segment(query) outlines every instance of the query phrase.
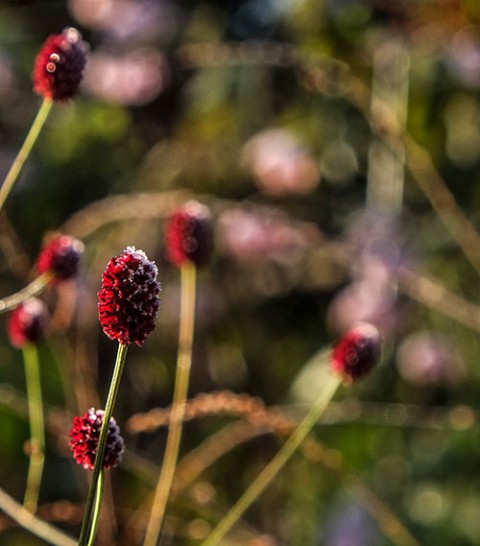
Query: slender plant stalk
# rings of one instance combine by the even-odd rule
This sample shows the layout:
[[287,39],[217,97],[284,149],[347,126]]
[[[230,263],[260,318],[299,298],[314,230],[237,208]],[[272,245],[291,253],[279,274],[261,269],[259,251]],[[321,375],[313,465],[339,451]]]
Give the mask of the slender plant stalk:
[[0,299],[0,314],[11,311],[28,299],[41,293],[49,283],[53,276],[52,272],[47,272],[40,275],[24,288],[13,294]]
[[144,546],[155,546],[159,536],[172,483],[177,462],[180,444],[187,397],[192,357],[192,352],[194,332],[196,300],[196,266],[191,263],[187,263],[181,267],[181,304],[179,338],[179,344],[174,394],[171,415],[171,421],[167,441],[164,459],[156,489],[144,542]]
[[86,546],[88,539],[88,545],[93,544],[95,537],[92,527],[98,515],[96,513],[92,515],[94,509],[99,511],[101,507],[101,500],[98,488],[98,484],[103,467],[103,462],[108,435],[108,427],[113,411],[127,354],[128,345],[119,344],[115,365],[105,408],[105,412],[100,433],[94,467],[88,495],[79,539],[78,546]]
[[200,546],[216,546],[250,506],[263,492],[280,471],[291,456],[301,444],[325,410],[341,382],[341,377],[331,373],[318,400],[275,456],[265,467],[223,519]]
[[105,471],[102,467],[99,475],[95,497],[95,506],[94,506],[89,538],[87,546],[93,546],[97,531],[98,527],[100,513],[101,503],[104,489]]
[[21,171],[25,162],[30,154],[33,147],[50,112],[53,102],[52,98],[44,98],[42,103],[29,131],[1,187],[0,188],[0,211],[3,206]]
[[32,343],[28,343],[23,349],[23,353],[25,368],[26,383],[30,429],[30,457],[24,501],[24,506],[34,514],[37,509],[40,486],[44,467],[45,435],[42,394],[37,347]]
[[19,503],[0,487],[0,509],[22,527],[45,542],[54,546],[76,546],[75,540],[59,529],[32,514],[32,513]]

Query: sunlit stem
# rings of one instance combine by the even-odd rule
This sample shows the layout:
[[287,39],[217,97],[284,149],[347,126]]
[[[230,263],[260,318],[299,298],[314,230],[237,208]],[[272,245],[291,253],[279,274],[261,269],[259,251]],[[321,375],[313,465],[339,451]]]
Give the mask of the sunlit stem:
[[89,537],[88,541],[87,546],[92,546],[94,543],[98,528],[98,525],[101,508],[101,502],[103,494],[104,486],[105,475],[105,471],[102,467],[101,469],[98,480],[95,496],[95,502],[93,512]]
[[29,284],[18,292],[0,299],[0,314],[11,311],[30,298],[39,294],[44,290],[53,277],[52,272],[47,272],[40,275]]
[[276,476],[288,460],[301,444],[323,413],[336,391],[341,382],[341,377],[331,374],[328,378],[323,390],[318,400],[275,456],[265,467],[223,519],[200,546],[216,546],[251,505],[263,492]]
[[195,318],[196,296],[196,266],[189,262],[181,267],[181,302],[178,352],[174,394],[171,413],[171,418],[164,459],[156,489],[144,542],[144,546],[155,546],[159,536],[172,483],[177,462],[182,433],[183,423],[191,368]]
[[21,171],[25,162],[30,154],[31,151],[50,112],[53,102],[52,98],[45,98],[42,103],[38,112],[26,137],[15,159],[8,172],[0,189],[0,211],[3,206]]
[[78,545],[79,546],[85,546],[88,540],[89,546],[93,543],[95,537],[92,532],[92,527],[98,514],[92,515],[95,506],[95,511],[100,511],[101,505],[101,496],[98,487],[99,478],[103,468],[103,462],[108,435],[109,423],[112,415],[119,388],[127,353],[128,345],[119,344],[114,370],[104,411],[104,416],[100,432],[95,462],[84,514]]
[[38,354],[36,345],[32,343],[28,343],[23,349],[23,353],[25,368],[26,385],[30,428],[30,456],[26,487],[23,506],[33,513],[37,511],[38,500],[44,465],[45,435],[41,384],[39,366]]

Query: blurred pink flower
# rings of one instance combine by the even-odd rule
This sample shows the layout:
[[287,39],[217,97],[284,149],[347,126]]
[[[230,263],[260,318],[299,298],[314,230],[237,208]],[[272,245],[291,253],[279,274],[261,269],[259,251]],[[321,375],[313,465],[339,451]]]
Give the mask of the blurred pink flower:
[[167,33],[169,35],[175,30],[175,23],[173,10],[168,2],[157,0],[70,0],[69,7],[73,17],[84,26],[106,32],[118,40],[124,40],[137,37],[143,40],[148,40]]
[[402,341],[397,350],[397,366],[400,374],[407,381],[420,385],[441,385],[456,384],[465,377],[465,367],[455,348],[445,335],[438,332],[423,331],[411,334]]
[[270,129],[257,134],[245,144],[243,151],[243,161],[252,174],[259,189],[264,193],[276,196],[280,196],[292,194],[307,194],[313,191],[318,185],[320,181],[320,175],[318,165],[310,153],[297,141],[293,135],[282,129]]
[[472,28],[463,28],[454,35],[452,40],[447,46],[445,53],[445,61],[452,74],[463,84],[475,88],[480,87],[480,38],[477,31]]
[[85,89],[95,96],[105,100],[126,105],[144,105],[154,100],[168,85],[170,77],[170,69],[164,57],[160,51],[150,48],[142,48],[123,55],[114,55],[104,52],[97,52],[90,57],[89,64],[85,73]]
[[304,233],[301,229],[295,227],[285,219],[271,215],[248,211],[238,208],[233,208],[223,212],[219,219],[219,236],[225,252],[235,258],[241,260],[252,260],[260,258],[268,259],[282,256],[289,254],[296,249],[300,249],[306,246],[308,234]]

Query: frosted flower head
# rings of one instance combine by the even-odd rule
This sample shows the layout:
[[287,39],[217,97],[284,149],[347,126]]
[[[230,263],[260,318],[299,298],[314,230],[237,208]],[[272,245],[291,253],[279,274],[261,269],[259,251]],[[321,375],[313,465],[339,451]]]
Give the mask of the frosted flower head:
[[83,77],[83,72],[86,64],[88,47],[77,30],[68,26],[61,34],[51,35],[45,42],[36,59],[33,73],[34,91],[45,98],[62,101],[72,98],[76,95]]
[[156,318],[160,305],[159,293],[161,288],[158,279],[158,269],[154,262],[150,261],[144,252],[129,246],[118,257],[113,257],[107,265],[102,277],[102,285],[98,295],[99,299],[98,307],[100,323],[105,333],[110,339],[116,340],[125,346],[133,342],[140,346],[144,343],[147,336],[154,330]]
[[[70,447],[77,463],[81,465],[86,469],[90,470],[94,469],[100,434],[105,412],[102,410],[97,410],[91,408],[82,416],[78,416],[74,417],[70,434]],[[103,468],[109,469],[119,464],[124,450],[124,441],[120,434],[120,430],[113,416],[109,422],[106,445],[103,460]]]
[[380,335],[378,329],[374,326],[368,323],[362,322],[351,328],[334,348],[332,355],[332,366],[335,371],[343,376],[345,380],[351,382],[361,378],[370,372],[380,359],[381,347]]
[[83,243],[72,237],[65,235],[61,235],[53,238],[40,252],[37,262],[37,268],[40,273],[49,273],[53,274],[53,282],[60,282],[72,278],[77,274],[81,255],[84,249]]
[[172,214],[168,222],[166,230],[166,243],[168,259],[175,265],[179,267],[189,262],[194,263],[197,267],[207,264],[211,257],[213,249],[213,230],[211,218],[208,208],[200,203],[192,201],[186,204]]
[[48,323],[48,312],[45,305],[41,300],[32,297],[20,305],[11,313],[8,323],[8,334],[12,345],[18,348],[22,348],[31,343],[35,343],[43,339]]

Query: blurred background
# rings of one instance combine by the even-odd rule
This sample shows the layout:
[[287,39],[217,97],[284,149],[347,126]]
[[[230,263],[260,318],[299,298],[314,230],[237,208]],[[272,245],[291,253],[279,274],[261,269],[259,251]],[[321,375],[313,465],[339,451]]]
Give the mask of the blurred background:
[[[193,198],[209,206],[216,230],[213,263],[200,271],[196,336],[189,408],[175,490],[160,545],[198,545],[280,447],[285,426],[301,416],[322,390],[327,351],[352,324],[364,319],[378,326],[384,339],[383,362],[363,383],[341,388],[315,432],[317,443],[296,455],[223,544],[258,546],[351,546],[476,545],[480,543],[479,331],[480,216],[480,5],[474,0],[136,0],[0,1],[0,177],[5,175],[42,101],[32,93],[31,73],[35,57],[47,36],[74,25],[91,47],[81,95],[73,101],[55,105],[33,153],[0,218],[0,297],[15,292],[34,277],[37,252],[51,232],[69,233],[85,243],[80,277],[43,294],[51,315],[49,337],[40,347],[43,387],[48,418],[47,459],[38,513],[76,537],[87,487],[86,471],[76,466],[67,447],[71,417],[104,403],[117,348],[99,329],[95,299],[106,262],[129,244],[142,249],[158,264],[163,291],[157,329],[142,348],[131,347],[115,412],[127,445],[123,465],[111,473],[98,544],[140,545],[166,439],[165,412],[152,410],[170,405],[175,371],[179,301],[179,273],[165,258],[164,219],[179,205]],[[4,314],[0,336],[0,486],[17,500],[22,499],[28,462],[24,447],[29,435],[22,356],[7,340]],[[2,516],[0,544],[44,544]]]

